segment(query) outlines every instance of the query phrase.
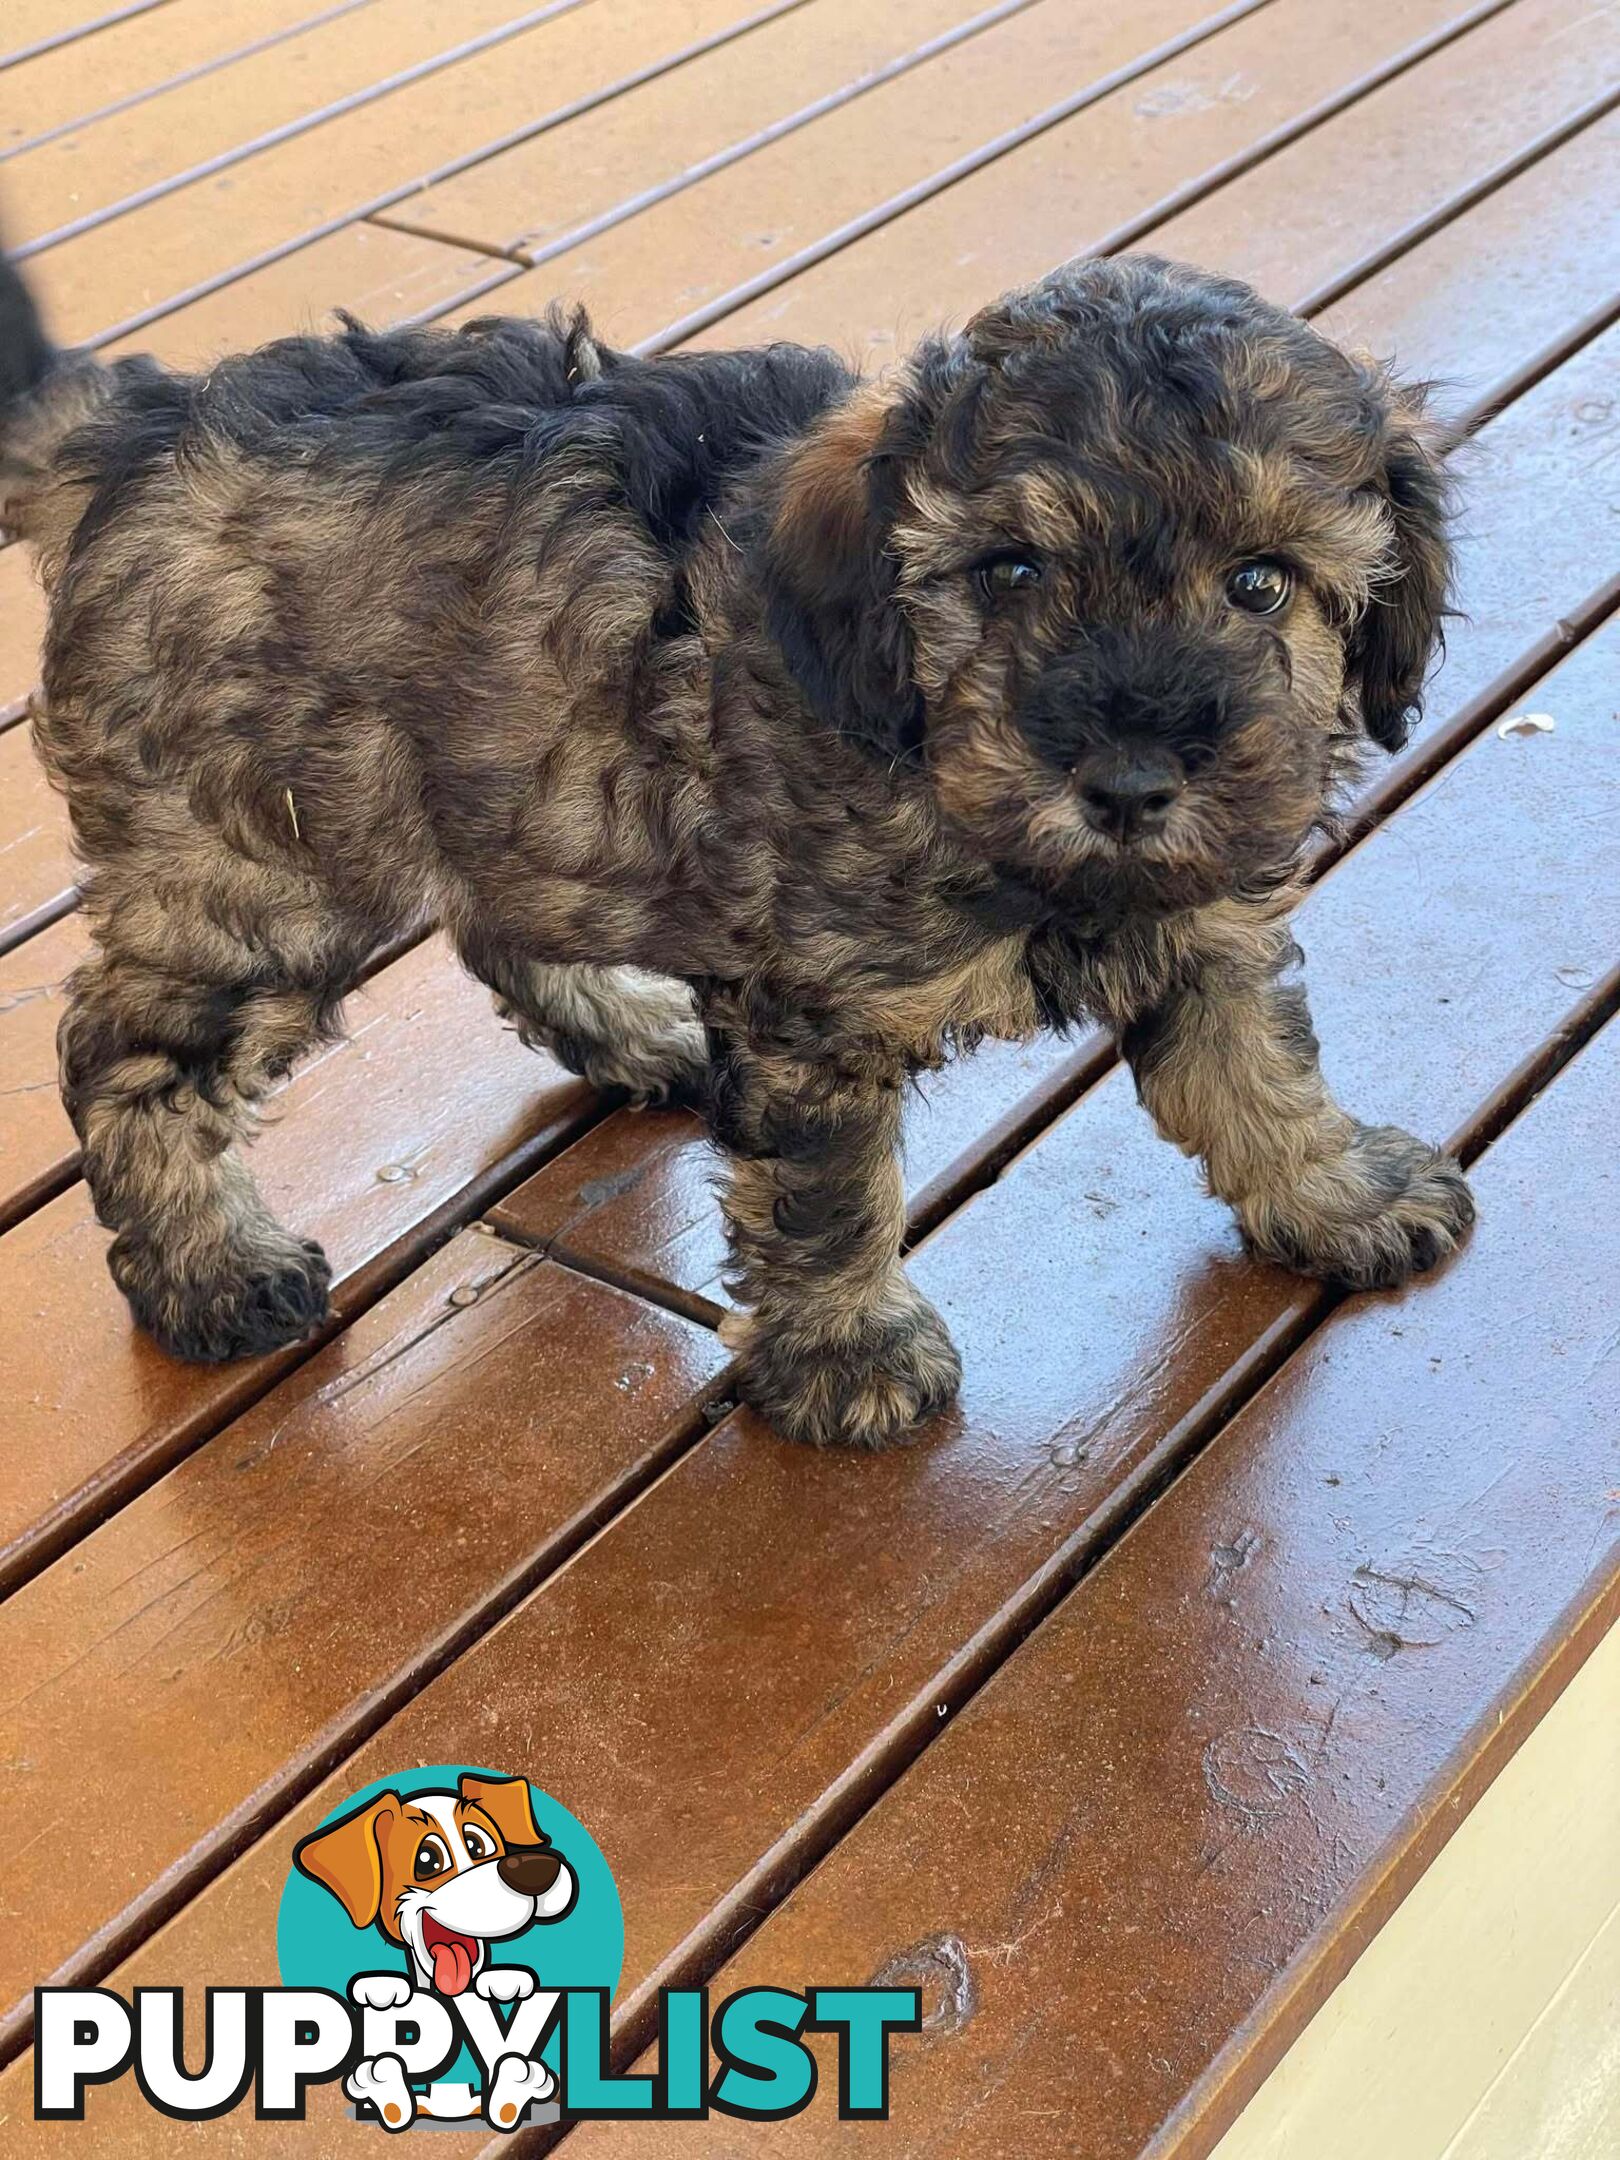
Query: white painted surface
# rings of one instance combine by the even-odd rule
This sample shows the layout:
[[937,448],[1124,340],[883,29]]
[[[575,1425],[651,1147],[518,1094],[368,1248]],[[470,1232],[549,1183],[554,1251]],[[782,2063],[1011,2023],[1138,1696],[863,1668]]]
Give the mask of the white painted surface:
[[1213,2160],[1541,2160],[1620,2160],[1620,1627],[1596,1650],[1217,2147]]

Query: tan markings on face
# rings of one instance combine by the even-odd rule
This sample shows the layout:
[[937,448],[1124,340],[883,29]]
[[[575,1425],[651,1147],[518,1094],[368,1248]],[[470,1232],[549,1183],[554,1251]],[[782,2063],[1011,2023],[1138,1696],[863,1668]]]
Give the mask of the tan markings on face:
[[474,1865],[499,1857],[507,1848],[498,1828],[484,1811],[475,1804],[458,1800],[455,1815],[469,1858]]
[[391,1882],[397,1890],[412,1888],[432,1888],[456,1872],[458,1863],[446,1830],[426,1809],[410,1804],[387,1827],[383,1847],[385,1882]]
[[891,409],[890,394],[877,385],[867,385],[821,421],[788,462],[773,531],[773,544],[789,553],[804,545],[829,552],[856,552],[862,547],[868,512],[867,463],[876,453]]

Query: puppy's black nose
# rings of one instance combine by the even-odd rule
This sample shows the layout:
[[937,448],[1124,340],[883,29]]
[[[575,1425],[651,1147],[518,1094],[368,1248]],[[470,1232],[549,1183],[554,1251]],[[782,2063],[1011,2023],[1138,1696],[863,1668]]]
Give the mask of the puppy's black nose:
[[510,1848],[496,1862],[498,1876],[507,1886],[524,1895],[538,1897],[544,1895],[556,1881],[562,1866],[561,1857],[548,1846]]
[[1111,753],[1093,758],[1074,776],[1092,828],[1124,844],[1148,836],[1163,827],[1185,780],[1177,762],[1167,754],[1148,750]]

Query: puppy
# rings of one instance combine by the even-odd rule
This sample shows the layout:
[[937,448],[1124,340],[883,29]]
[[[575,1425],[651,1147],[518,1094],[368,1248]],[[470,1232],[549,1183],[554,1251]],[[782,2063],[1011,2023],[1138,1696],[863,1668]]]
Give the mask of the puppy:
[[219,1360],[300,1338],[326,1315],[326,1262],[267,1214],[236,1149],[269,1085],[335,1023],[341,1000],[379,944],[438,923],[527,1038],[602,1085],[702,1102],[731,1163],[727,1203],[741,1392],[787,1434],[818,1443],[884,1444],[953,1397],[960,1366],[943,1324],[899,1267],[905,1200],[896,1155],[907,1080],[988,1034],[1019,1037],[1095,1015],[1117,1031],[1147,1110],[1230,1204],[1255,1252],[1353,1286],[1395,1286],[1453,1249],[1473,1212],[1457,1165],[1400,1131],[1357,1123],[1324,1088],[1288,929],[1304,849],[1369,740],[1394,751],[1416,709],[1447,597],[1446,485],[1419,397],[1238,284],[1150,258],[1076,262],[924,345],[891,380],[861,381],[827,352],[787,348],[639,360],[604,349],[581,316],[285,340],[195,378],[129,359],[105,369],[51,353],[13,273],[1,301],[11,395],[0,516],[34,544],[52,600],[37,748],[69,803],[98,953],[75,977],[60,1036],[62,1085],[118,1280],[141,1322],[178,1355]]

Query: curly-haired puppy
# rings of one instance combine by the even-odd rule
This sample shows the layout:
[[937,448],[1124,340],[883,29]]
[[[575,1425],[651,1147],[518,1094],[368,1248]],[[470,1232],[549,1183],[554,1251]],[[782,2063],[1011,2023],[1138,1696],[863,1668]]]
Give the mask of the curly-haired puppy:
[[963,1045],[1099,1016],[1115,1029],[1162,1132],[1202,1160],[1256,1252],[1351,1285],[1397,1285],[1453,1248],[1472,1213],[1457,1165],[1397,1129],[1358,1124],[1324,1088],[1288,929],[1304,847],[1366,736],[1395,749],[1416,706],[1446,599],[1445,487],[1418,398],[1238,284],[1142,257],[1076,263],[923,346],[891,380],[861,381],[828,353],[791,348],[636,359],[603,349],[581,317],[291,339],[192,377],[134,359],[103,369],[48,352],[11,278],[6,356],[13,401],[0,514],[36,546],[52,601],[37,746],[70,805],[98,953],[75,977],[60,1039],[62,1082],[118,1281],[145,1327],[182,1356],[219,1359],[299,1338],[326,1313],[324,1258],[268,1215],[236,1150],[268,1085],[323,1032],[378,945],[437,922],[527,1036],[597,1083],[702,1100],[731,1162],[728,1211],[742,1393],[790,1435],[876,1446],[951,1399],[960,1366],[943,1324],[901,1272],[900,1116],[908,1079]]

